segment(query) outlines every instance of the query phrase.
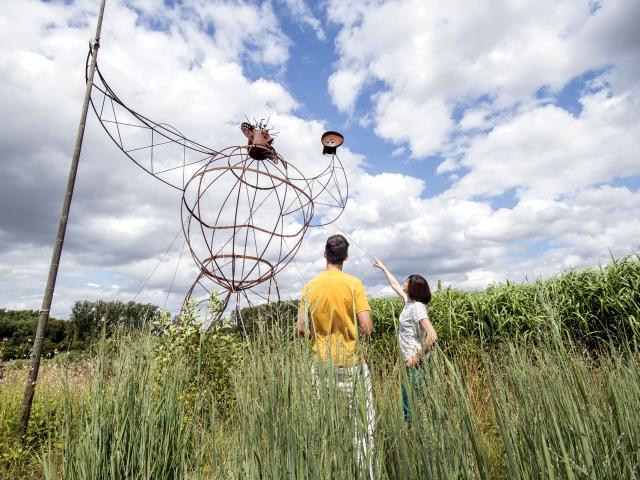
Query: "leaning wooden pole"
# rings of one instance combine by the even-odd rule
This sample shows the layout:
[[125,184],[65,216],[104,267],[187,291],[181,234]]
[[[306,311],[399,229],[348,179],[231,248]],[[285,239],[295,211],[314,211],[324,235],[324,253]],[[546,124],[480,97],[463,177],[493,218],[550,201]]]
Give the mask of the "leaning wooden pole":
[[86,87],[79,125],[64,199],[53,253],[34,340],[31,361],[31,369],[25,385],[25,391],[20,412],[20,432],[24,438],[27,431],[39,369],[43,342],[50,311],[64,240],[75,183],[80,155],[85,129],[89,104],[96,64],[103,18],[106,0],[101,0],[95,36],[91,43],[91,59],[87,79]]

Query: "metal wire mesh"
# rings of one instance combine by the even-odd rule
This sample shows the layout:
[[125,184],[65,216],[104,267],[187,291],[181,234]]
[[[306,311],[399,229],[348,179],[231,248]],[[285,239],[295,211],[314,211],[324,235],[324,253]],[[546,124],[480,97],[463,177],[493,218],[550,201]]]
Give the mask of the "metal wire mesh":
[[280,296],[275,276],[296,256],[308,227],[328,225],[342,215],[348,196],[348,183],[345,169],[335,152],[325,155],[328,160],[326,168],[318,175],[307,177],[278,154],[272,146],[273,139],[264,123],[243,123],[241,129],[249,141],[248,145],[234,146],[218,151],[191,140],[170,125],[156,122],[128,107],[113,91],[97,66],[91,101],[92,107],[99,121],[111,139],[126,156],[141,168],[169,186],[182,192],[182,229],[192,257],[199,270],[197,277],[186,294],[185,303],[193,298],[204,310],[213,293],[222,290],[224,306],[234,297],[237,305],[243,298],[250,305],[254,299],[267,301]]

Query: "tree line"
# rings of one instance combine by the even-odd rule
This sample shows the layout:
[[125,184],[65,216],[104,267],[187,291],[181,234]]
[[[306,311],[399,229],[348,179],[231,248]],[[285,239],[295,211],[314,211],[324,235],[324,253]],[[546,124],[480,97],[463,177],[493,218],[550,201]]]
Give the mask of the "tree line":
[[[103,334],[110,336],[117,331],[139,329],[149,322],[157,318],[160,312],[159,307],[151,304],[102,300],[90,301],[76,301],[72,308],[69,320],[62,320],[50,317],[47,326],[43,343],[43,356],[49,357],[63,351],[83,351]],[[39,315],[39,310],[14,310],[0,309],[0,355],[3,360],[29,358],[32,346]]]

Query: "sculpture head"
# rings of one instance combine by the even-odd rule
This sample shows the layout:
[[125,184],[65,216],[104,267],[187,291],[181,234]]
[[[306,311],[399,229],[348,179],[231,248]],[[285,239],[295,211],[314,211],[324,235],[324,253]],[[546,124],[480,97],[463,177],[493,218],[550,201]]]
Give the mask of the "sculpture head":
[[248,143],[251,147],[248,151],[250,157],[256,160],[262,160],[269,159],[275,162],[277,162],[275,151],[272,145],[274,139],[269,132],[266,126],[261,121],[258,125],[253,125],[247,122],[243,122],[241,125],[241,129],[243,133],[248,139]]
[[333,131],[328,131],[323,134],[321,138],[321,142],[323,145],[323,155],[335,155],[338,147],[342,145],[344,141],[343,135],[337,132]]

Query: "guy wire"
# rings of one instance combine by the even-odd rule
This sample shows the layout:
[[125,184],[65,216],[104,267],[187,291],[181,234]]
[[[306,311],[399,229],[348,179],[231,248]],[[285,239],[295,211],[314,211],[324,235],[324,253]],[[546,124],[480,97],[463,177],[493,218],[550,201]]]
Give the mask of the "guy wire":
[[182,225],[176,235],[170,244],[163,254],[160,259],[151,272],[147,277],[134,297],[133,300],[135,302],[140,293],[141,293],[149,281],[156,271],[159,266],[164,260],[166,256],[174,244],[175,242],[182,232]]
[[360,250],[367,256],[372,260],[375,262],[377,259],[369,253],[354,240],[352,236],[348,235],[344,229],[342,229],[340,223],[339,225],[337,219],[334,223],[339,227],[339,232],[341,233]]

